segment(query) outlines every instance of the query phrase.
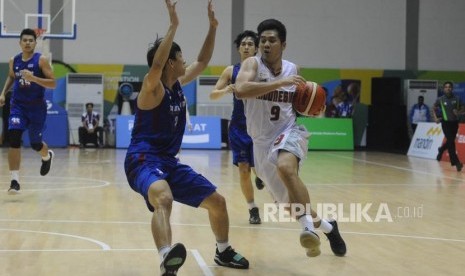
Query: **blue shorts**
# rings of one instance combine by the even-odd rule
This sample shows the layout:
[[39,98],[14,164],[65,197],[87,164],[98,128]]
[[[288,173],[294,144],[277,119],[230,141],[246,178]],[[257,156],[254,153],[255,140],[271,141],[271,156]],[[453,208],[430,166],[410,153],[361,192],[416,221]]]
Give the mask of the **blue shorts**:
[[229,131],[229,138],[230,144],[233,154],[233,164],[237,166],[239,162],[240,163],[248,163],[250,167],[254,167],[253,146],[253,142],[251,137],[247,133],[245,129],[235,128],[237,127],[230,126]]
[[44,127],[47,111],[47,107],[45,101],[38,104],[20,104],[14,101],[12,101],[10,109],[9,122],[9,130],[21,130],[23,131],[27,129],[29,130],[30,143],[42,143],[42,134]]
[[202,175],[197,173],[189,166],[178,162],[178,160],[172,157],[162,157],[138,153],[139,154],[127,154],[125,161],[125,170],[128,182],[132,189],[143,196],[150,211],[153,212],[155,208],[149,203],[148,196],[149,187],[155,182],[159,180],[166,180],[171,190],[174,200],[181,203],[194,207],[198,207],[203,201],[206,198],[216,191],[216,187]]

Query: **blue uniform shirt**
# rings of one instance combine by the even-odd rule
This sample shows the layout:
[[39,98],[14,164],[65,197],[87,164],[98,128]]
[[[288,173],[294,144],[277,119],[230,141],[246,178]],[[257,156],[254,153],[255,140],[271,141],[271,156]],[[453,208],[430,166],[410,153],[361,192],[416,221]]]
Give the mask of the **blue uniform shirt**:
[[[244,105],[242,100],[237,98],[234,92],[233,99],[233,110],[231,120],[231,125],[232,125],[237,128],[241,129],[246,130],[246,119],[244,111]],[[235,65],[234,64],[232,76],[231,83],[234,84],[236,80],[236,78],[240,69],[241,64],[239,63]]]
[[34,82],[30,82],[22,78],[20,71],[26,69],[33,72],[33,75],[44,79],[44,75],[42,71],[39,66],[40,53],[34,53],[32,57],[29,60],[25,61],[22,60],[22,52],[14,57],[13,64],[13,69],[15,78],[14,80],[13,93],[11,99],[13,101],[17,101],[21,103],[32,103],[37,102],[40,104],[44,97],[45,88],[41,86]]
[[160,105],[153,109],[149,110],[141,110],[136,107],[135,112],[135,118],[131,142],[127,153],[145,153],[164,156],[173,157],[178,153],[181,145],[186,123],[186,103],[181,85],[178,80],[173,87],[172,92],[169,88],[164,87],[165,94]]

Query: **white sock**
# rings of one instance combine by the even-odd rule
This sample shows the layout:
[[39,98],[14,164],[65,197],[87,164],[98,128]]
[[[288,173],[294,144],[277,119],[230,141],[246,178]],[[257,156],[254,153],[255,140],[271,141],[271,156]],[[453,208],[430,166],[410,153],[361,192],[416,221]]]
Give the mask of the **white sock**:
[[249,202],[248,205],[249,210],[256,207],[258,206],[254,203],[256,202],[251,201],[253,202]]
[[46,161],[50,160],[50,154],[51,153],[47,152],[47,156],[46,157],[42,157],[43,162],[44,161]]
[[323,219],[321,219],[321,223],[319,227],[317,228],[320,229],[323,233],[327,233],[326,234],[331,232],[333,228],[333,227],[327,220]]
[[228,241],[224,242],[217,242],[217,247],[219,252],[221,253],[225,251],[230,245]]
[[162,262],[163,261],[165,256],[169,251],[171,247],[169,246],[164,246],[162,247],[158,250],[158,251],[160,258],[160,262]]
[[11,179],[11,180],[15,180],[19,182],[19,170],[12,170],[14,171],[10,171]]
[[314,231],[314,227],[313,222],[311,215],[304,215],[299,218],[298,219],[299,222],[304,230],[306,229],[312,231]]

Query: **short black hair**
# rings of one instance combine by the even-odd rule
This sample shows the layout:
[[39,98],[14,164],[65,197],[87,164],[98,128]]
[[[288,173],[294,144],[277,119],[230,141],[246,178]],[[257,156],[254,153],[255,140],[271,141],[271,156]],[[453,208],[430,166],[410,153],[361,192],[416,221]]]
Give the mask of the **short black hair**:
[[453,88],[454,87],[453,82],[449,81],[447,81],[443,83],[443,87],[447,85],[448,84]]
[[22,30],[20,34],[20,39],[22,39],[23,35],[30,35],[34,37],[34,40],[38,39],[37,38],[37,36],[34,30],[29,28],[26,28]]
[[287,33],[286,28],[283,23],[282,24],[279,20],[273,19],[268,19],[263,21],[259,24],[257,28],[258,36],[260,37],[263,32],[269,30],[273,30],[277,31],[279,39],[282,41],[280,42],[285,42],[286,40]]
[[[154,56],[160,45],[163,40],[163,38],[157,38],[155,42],[154,41],[153,46],[150,47],[147,53],[147,63],[150,68],[152,65]],[[181,49],[179,45],[175,42],[172,43],[172,44],[168,58],[171,59],[176,59],[176,54],[179,52],[181,52]]]
[[86,102],[86,107],[87,109],[90,105],[93,109],[94,105],[92,102],[88,102],[87,104]]
[[256,48],[257,46],[258,48],[259,41],[257,33],[256,33],[253,31],[249,30],[245,30],[245,31],[237,35],[236,39],[234,41],[236,48],[239,48],[243,39],[247,37],[251,37],[252,38]]

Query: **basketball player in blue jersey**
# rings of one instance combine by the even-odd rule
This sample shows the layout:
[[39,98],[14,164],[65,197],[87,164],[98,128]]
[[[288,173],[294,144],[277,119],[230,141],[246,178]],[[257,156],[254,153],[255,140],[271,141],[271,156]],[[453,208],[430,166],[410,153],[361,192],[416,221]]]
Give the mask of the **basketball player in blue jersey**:
[[306,157],[308,150],[308,140],[309,134],[304,127],[296,125],[296,113],[292,106],[292,99],[297,85],[304,83],[305,79],[298,75],[298,68],[295,64],[283,59],[283,52],[286,46],[286,28],[279,20],[269,19],[260,23],[257,28],[259,40],[260,57],[254,56],[244,60],[236,80],[236,96],[244,101],[244,108],[247,119],[247,131],[253,140],[255,167],[258,176],[263,179],[276,202],[290,204],[291,215],[295,216],[300,223],[303,229],[300,235],[300,243],[306,250],[307,257],[314,257],[320,255],[320,241],[318,236],[315,232],[315,228],[321,229],[328,237],[333,253],[338,256],[344,256],[346,252],[346,245],[339,233],[336,221],[330,221],[319,219],[315,211],[310,208],[310,199],[308,191],[298,174],[299,165]]
[[135,119],[131,142],[128,149],[125,161],[125,172],[131,188],[143,196],[149,210],[153,212],[151,223],[152,232],[161,260],[160,269],[162,275],[175,275],[186,259],[186,250],[183,244],[179,243],[172,244],[170,217],[173,200],[194,207],[201,207],[207,210],[217,246],[214,260],[218,265],[247,270],[249,262],[231,247],[228,240],[229,224],[225,198],[216,192],[216,187],[209,181],[190,167],[179,162],[176,156],[180,148],[186,123],[186,103],[182,87],[197,77],[206,67],[212,56],[218,22],[215,16],[211,1],[208,1],[209,30],[196,61],[186,67],[179,45],[173,41],[179,23],[175,3],[165,0],[170,20],[170,25],[164,38],[157,39],[147,54],[147,61],[150,69],[144,78],[141,90],[138,96],[135,111]]
[[[238,167],[240,176],[240,184],[242,192],[247,202],[249,210],[249,224],[260,224],[261,220],[259,214],[259,210],[254,201],[254,192],[251,180],[251,167],[254,167],[253,152],[253,145],[252,138],[247,134],[246,123],[246,118],[244,112],[244,108],[242,100],[236,98],[234,94],[235,89],[234,85],[237,74],[240,68],[240,63],[229,66],[223,71],[215,86],[214,90],[210,94],[210,99],[215,100],[220,98],[228,94],[233,94],[233,110],[229,127],[229,139],[233,155],[233,164]],[[247,58],[255,55],[258,50],[258,38],[256,33],[250,30],[246,30],[238,35],[234,42],[239,53],[241,62]]]
[[9,129],[9,146],[8,159],[11,178],[11,183],[8,194],[16,194],[20,192],[19,173],[21,157],[21,141],[24,130],[28,129],[31,147],[42,156],[42,164],[39,172],[43,176],[47,174],[51,167],[53,157],[53,153],[42,139],[42,134],[47,113],[47,106],[44,97],[45,88],[55,89],[56,83],[52,69],[47,58],[39,53],[34,53],[37,36],[33,29],[23,29],[20,35],[20,45],[22,52],[9,60],[9,73],[0,97],[0,106],[5,105],[5,96],[13,85],[13,90],[10,103]]

